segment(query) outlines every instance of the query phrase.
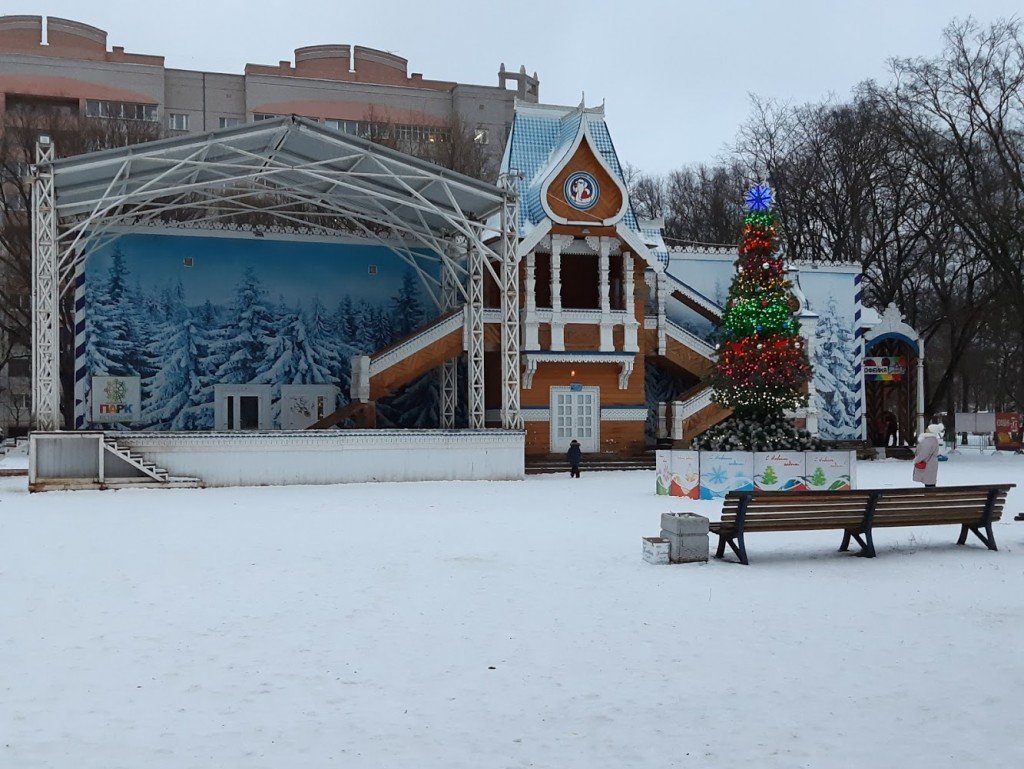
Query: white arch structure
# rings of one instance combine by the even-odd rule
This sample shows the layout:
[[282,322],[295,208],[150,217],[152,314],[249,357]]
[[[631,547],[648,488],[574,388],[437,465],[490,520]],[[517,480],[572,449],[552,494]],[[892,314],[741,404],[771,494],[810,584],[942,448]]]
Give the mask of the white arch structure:
[[[35,430],[59,430],[62,426],[60,396],[60,307],[89,246],[116,236],[120,227],[182,219],[196,225],[228,221],[240,214],[253,214],[328,235],[362,236],[390,249],[415,268],[431,298],[441,307],[460,300],[466,304],[470,427],[484,428],[484,274],[488,271],[501,291],[502,427],[521,430],[516,216],[517,194],[514,179],[504,178],[496,187],[371,142],[334,131],[307,119],[292,115],[201,135],[168,139],[56,160],[51,138],[40,136],[33,173],[32,220],[32,407]],[[441,264],[438,273],[421,268],[424,260]],[[455,393],[444,393],[450,408]]]

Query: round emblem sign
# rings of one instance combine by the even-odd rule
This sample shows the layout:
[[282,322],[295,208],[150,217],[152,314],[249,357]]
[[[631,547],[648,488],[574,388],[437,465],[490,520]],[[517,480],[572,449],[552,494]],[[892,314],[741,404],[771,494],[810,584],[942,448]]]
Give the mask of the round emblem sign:
[[566,181],[564,187],[564,193],[566,201],[575,208],[582,211],[592,208],[598,201],[600,194],[600,190],[597,180],[590,174],[582,171],[571,174]]

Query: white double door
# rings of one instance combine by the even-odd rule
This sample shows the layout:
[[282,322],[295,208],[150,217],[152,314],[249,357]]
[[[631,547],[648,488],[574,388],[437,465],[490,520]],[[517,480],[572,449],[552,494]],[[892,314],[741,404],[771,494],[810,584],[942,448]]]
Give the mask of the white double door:
[[573,439],[579,441],[583,453],[595,453],[599,451],[600,409],[600,387],[551,387],[550,392],[550,449],[552,453],[565,453]]

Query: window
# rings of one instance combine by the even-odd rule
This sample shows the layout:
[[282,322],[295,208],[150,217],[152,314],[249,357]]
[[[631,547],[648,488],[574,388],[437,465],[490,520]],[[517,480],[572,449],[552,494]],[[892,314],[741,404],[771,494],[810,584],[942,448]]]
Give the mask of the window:
[[260,121],[272,119],[278,116],[272,114],[266,113],[253,113],[253,121]]
[[15,393],[11,395],[11,400],[13,408],[20,411],[28,410],[30,407],[30,395],[27,393]]
[[244,121],[240,118],[234,117],[221,117],[219,120],[219,128],[226,128],[233,127],[241,125]]
[[172,130],[187,131],[189,126],[189,117],[187,114],[171,113],[168,116],[168,127]]
[[86,115],[95,118],[113,118],[131,120],[139,120],[152,122],[157,120],[157,106],[153,104],[146,104],[110,101],[106,100],[86,100]]
[[485,128],[479,127],[474,130],[473,140],[476,144],[489,144],[489,131]]
[[27,378],[31,376],[30,361],[28,357],[16,357],[10,359],[8,366],[8,377],[22,377]]

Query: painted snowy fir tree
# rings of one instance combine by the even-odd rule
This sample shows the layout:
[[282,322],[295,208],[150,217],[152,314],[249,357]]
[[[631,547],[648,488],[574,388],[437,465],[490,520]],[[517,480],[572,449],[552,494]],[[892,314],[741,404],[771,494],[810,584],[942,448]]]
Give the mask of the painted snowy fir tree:
[[836,299],[830,295],[816,327],[813,360],[817,375],[815,381],[819,407],[819,432],[826,439],[854,439],[860,436],[859,412],[860,396],[857,376],[855,369],[856,346],[853,332],[841,320]]
[[213,404],[207,402],[208,396],[207,372],[203,360],[208,342],[206,330],[211,326],[197,322],[185,301],[184,289],[180,281],[173,288],[165,291],[161,298],[160,307],[161,322],[155,324],[156,373],[144,383],[144,399],[143,410],[148,428],[178,430],[211,429],[213,425]]
[[790,305],[791,288],[778,247],[777,219],[772,207],[772,191],[767,185],[757,185],[746,196],[747,207],[737,265],[719,331],[718,359],[710,380],[716,404],[734,411],[730,419],[699,437],[697,443],[700,448],[719,450],[771,450],[811,448],[816,442],[806,431],[798,430],[783,413],[807,404],[807,385],[811,372],[806,349]]

